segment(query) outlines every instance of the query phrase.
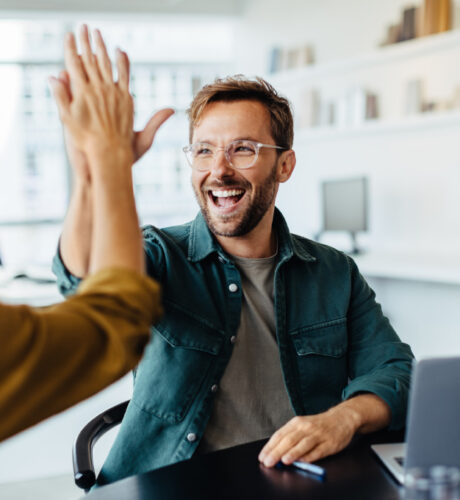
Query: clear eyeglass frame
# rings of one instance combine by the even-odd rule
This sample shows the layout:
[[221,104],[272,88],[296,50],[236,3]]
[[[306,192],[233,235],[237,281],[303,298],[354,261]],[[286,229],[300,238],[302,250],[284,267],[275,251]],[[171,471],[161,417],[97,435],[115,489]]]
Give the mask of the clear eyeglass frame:
[[[235,140],[223,147],[218,147],[208,143],[200,142],[194,143],[183,147],[182,149],[190,166],[194,169],[200,171],[209,171],[211,168],[218,151],[223,151],[227,161],[234,169],[243,170],[251,168],[257,161],[261,147],[283,150],[287,150],[288,148],[276,145],[266,144],[250,140]],[[254,147],[254,152],[249,154],[243,154],[239,157],[239,164],[235,164],[235,155],[231,153],[232,149],[236,149],[237,146],[247,147]],[[210,151],[203,159],[202,163],[195,161],[198,148],[206,149]],[[247,164],[244,163],[244,158],[247,158]]]

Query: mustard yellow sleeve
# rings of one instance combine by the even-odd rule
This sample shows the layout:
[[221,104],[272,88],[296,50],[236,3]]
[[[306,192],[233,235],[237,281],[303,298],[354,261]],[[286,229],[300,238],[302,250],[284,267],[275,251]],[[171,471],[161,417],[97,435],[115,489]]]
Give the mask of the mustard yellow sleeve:
[[149,339],[149,326],[161,316],[160,289],[156,282],[133,271],[122,269],[107,269],[94,274],[83,281],[76,294],[63,303],[40,309],[34,309],[27,306],[16,306],[0,305],[0,441],[92,395],[125,374],[137,364]]

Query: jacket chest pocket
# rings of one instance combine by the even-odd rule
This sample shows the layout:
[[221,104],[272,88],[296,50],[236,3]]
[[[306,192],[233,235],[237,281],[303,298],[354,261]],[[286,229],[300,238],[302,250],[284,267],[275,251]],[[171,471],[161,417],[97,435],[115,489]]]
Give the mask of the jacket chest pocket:
[[222,335],[194,317],[175,311],[173,315],[169,314],[166,320],[162,321],[153,328],[153,338],[147,347],[143,358],[137,370],[133,398],[133,403],[140,408],[158,418],[171,423],[177,423],[183,419],[198,394],[211,366],[213,361],[220,351],[223,343]]
[[302,394],[306,408],[315,408],[315,412],[324,411],[341,400],[342,391],[348,382],[347,351],[348,339],[346,317],[306,327],[295,332],[291,336],[296,356]]

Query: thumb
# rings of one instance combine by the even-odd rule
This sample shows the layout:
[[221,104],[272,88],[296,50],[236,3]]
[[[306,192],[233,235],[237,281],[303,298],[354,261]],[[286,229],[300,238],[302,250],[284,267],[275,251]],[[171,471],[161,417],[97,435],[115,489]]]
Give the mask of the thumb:
[[142,131],[136,132],[134,138],[134,154],[136,162],[151,146],[155,136],[159,128],[168,118],[174,114],[174,110],[170,108],[165,108],[155,113],[150,119]]
[[62,122],[65,118],[67,114],[70,104],[70,96],[68,92],[64,83],[60,80],[54,77],[49,77],[48,81],[52,93],[57,105],[59,114]]

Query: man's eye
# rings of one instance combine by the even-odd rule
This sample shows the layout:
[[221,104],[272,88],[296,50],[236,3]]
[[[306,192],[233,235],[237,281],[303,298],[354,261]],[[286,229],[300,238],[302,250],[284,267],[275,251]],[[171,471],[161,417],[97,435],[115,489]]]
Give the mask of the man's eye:
[[234,148],[234,152],[237,153],[254,154],[254,149],[252,146],[244,145],[239,145]]
[[207,155],[212,154],[211,150],[208,148],[204,148],[204,147],[196,150],[195,154],[198,156]]

